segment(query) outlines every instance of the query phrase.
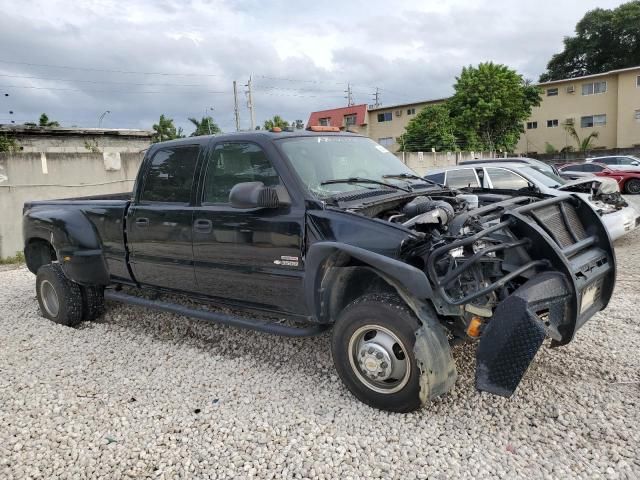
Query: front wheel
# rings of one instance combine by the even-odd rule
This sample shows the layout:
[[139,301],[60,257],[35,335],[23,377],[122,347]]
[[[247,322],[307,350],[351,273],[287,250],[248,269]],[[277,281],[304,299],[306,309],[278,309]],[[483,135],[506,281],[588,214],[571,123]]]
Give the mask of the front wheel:
[[629,194],[636,194],[640,193],[640,179],[631,179],[626,182],[624,187],[625,191]]
[[370,294],[355,300],[342,311],[333,329],[332,353],[336,369],[343,382],[355,396],[363,402],[375,408],[398,412],[408,412],[418,409],[422,403],[420,399],[420,373],[414,353],[415,333],[420,323],[413,313],[395,294]]

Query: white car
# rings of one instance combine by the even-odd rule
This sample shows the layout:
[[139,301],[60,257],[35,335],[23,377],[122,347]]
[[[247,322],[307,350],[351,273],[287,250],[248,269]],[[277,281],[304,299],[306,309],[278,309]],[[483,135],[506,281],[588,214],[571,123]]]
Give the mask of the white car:
[[426,179],[454,188],[484,188],[502,190],[514,190],[533,191],[551,195],[559,195],[574,193],[587,201],[601,216],[603,223],[607,229],[612,240],[617,239],[640,226],[640,217],[637,211],[624,200],[614,179],[600,177],[591,177],[568,181],[548,170],[529,164],[504,162],[499,164],[491,163],[452,166],[427,172]]

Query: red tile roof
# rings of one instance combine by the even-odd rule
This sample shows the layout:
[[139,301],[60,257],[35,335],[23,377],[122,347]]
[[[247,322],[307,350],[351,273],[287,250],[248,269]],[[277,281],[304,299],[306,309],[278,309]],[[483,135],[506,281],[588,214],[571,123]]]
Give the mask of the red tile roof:
[[355,114],[356,116],[356,126],[366,125],[366,117],[367,105],[365,104],[351,106],[314,112],[311,113],[308,121],[307,126],[311,126],[320,125],[320,119],[329,118],[329,126],[340,127],[340,128],[344,127],[344,116]]

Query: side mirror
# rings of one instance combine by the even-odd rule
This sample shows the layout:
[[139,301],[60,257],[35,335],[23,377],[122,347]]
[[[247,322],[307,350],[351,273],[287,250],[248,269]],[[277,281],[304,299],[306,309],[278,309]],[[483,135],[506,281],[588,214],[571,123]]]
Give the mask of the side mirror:
[[636,166],[640,166],[640,162],[636,161],[632,161],[631,164],[631,165]]
[[267,187],[261,182],[245,182],[237,184],[231,189],[229,196],[230,205],[234,208],[242,209],[261,208],[276,208],[291,205],[291,200],[286,189],[282,186]]

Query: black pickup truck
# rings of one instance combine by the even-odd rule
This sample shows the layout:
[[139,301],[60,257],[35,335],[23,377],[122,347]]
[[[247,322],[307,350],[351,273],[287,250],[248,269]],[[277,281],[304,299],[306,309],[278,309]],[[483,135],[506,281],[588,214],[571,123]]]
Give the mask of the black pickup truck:
[[[146,153],[132,194],[25,203],[23,228],[27,266],[36,276],[36,292],[43,316],[69,326],[98,317],[106,299],[291,337],[318,334],[332,327],[332,356],[341,379],[360,400],[377,408],[408,412],[451,389],[457,377],[450,345],[477,340],[476,388],[510,397],[547,336],[552,347],[568,344],[585,321],[607,305],[614,287],[616,266],[612,244],[596,212],[577,196],[546,197],[527,191],[453,190],[419,177],[390,152],[366,137],[319,128],[303,132],[257,132],[188,138],[154,145]],[[183,295],[201,301],[199,308],[138,293],[145,290]],[[206,303],[226,306],[234,315],[206,307]]]

